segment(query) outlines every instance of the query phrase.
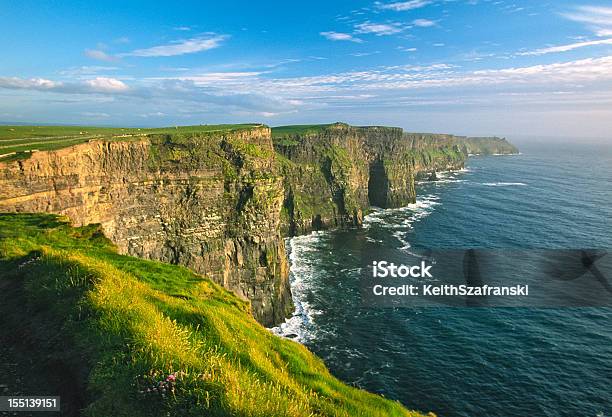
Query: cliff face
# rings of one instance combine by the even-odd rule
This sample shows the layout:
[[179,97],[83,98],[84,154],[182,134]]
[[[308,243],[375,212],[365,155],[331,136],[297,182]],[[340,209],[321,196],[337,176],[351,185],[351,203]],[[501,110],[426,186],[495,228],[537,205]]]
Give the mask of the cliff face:
[[519,153],[518,149],[504,138],[494,137],[463,137],[459,139],[465,144],[467,152],[472,155],[494,155],[517,154]]
[[280,213],[283,200],[283,186],[274,156],[269,128],[261,127],[227,134],[179,135],[157,135],[124,142],[95,141],[56,151],[34,153],[29,159],[0,164],[0,212],[49,212],[67,215],[76,226],[100,222],[105,233],[117,246],[122,253],[186,266],[211,278],[251,302],[254,316],[265,325],[281,321],[291,309],[291,301],[285,252],[280,230]]
[[446,135],[406,134],[399,128],[377,127],[354,127],[339,123],[316,130],[304,133],[294,132],[276,136],[274,144],[280,158],[285,184],[285,199],[283,207],[283,232],[290,234],[300,234],[315,229],[361,224],[363,213],[371,206],[390,208],[400,207],[416,201],[415,179],[436,171],[462,168],[467,155],[465,148],[454,136]]
[[429,177],[432,172],[462,168],[469,153],[504,153],[517,151],[504,140],[483,138],[474,139],[443,135],[405,133],[399,128],[377,127],[354,127],[339,123],[302,131],[294,129],[275,137],[273,146],[271,129],[263,126],[237,130],[144,135],[117,140],[93,141],[54,151],[33,152],[29,159],[0,162],[0,212],[46,212],[67,215],[75,226],[98,223],[121,253],[183,265],[212,279],[250,302],[254,317],[266,326],[281,322],[292,309],[283,236],[305,233],[314,229],[361,225],[363,214],[372,206],[387,208],[400,207],[416,201],[415,179]]

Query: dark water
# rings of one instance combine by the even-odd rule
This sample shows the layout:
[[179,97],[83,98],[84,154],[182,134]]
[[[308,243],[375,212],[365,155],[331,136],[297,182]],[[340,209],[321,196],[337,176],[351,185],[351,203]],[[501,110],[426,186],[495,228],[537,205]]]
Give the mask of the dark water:
[[310,234],[289,240],[293,288],[297,306],[296,315],[275,332],[291,334],[321,356],[334,374],[345,381],[403,402],[410,408],[434,412],[441,416],[612,416],[612,308],[537,309],[533,308],[414,308],[378,309],[363,307],[359,293],[360,251],[364,241],[406,250],[422,247],[433,248],[612,248],[612,148],[604,145],[522,145],[522,156],[472,157],[465,172],[447,174],[440,182],[420,184],[418,204],[399,210],[380,210],[368,215],[364,229]]

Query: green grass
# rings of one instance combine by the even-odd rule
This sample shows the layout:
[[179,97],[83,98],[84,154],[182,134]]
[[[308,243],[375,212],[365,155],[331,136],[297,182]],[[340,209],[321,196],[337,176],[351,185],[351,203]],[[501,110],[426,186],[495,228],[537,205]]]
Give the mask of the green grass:
[[[83,391],[81,407],[85,416],[308,416],[418,416],[397,403],[346,385],[332,377],[322,362],[302,345],[274,336],[251,318],[248,305],[209,280],[181,267],[119,255],[95,225],[73,228],[58,216],[39,214],[1,214],[0,222],[0,346],[9,346],[4,338],[11,337],[14,352],[0,364],[0,373],[5,377],[4,362],[21,364],[18,352],[28,352],[23,362],[21,379],[44,388],[36,392],[51,391],[58,384],[64,388],[74,385]],[[176,383],[166,385],[166,395],[146,391],[170,374],[176,375]],[[62,393],[67,408],[74,396]],[[67,373],[75,377],[57,378]]]
[[272,139],[278,139],[295,135],[306,135],[319,133],[334,124],[313,124],[311,125],[298,125],[278,126],[272,128]]
[[298,136],[302,136],[315,135],[331,128],[343,128],[364,129],[402,129],[400,128],[385,126],[352,126],[342,122],[335,122],[337,123],[325,124],[297,125],[278,126],[272,128],[272,137],[276,145],[288,146],[297,145],[299,142],[294,139]]
[[[76,126],[20,126],[0,125],[0,155],[13,154],[12,158],[27,157],[30,151],[55,150],[85,142],[93,139],[116,140],[125,140],[146,135],[163,134],[185,134],[231,132],[261,126],[256,124],[229,124],[225,125],[206,125],[184,126],[157,128],[120,128]],[[6,156],[0,160],[5,160]]]

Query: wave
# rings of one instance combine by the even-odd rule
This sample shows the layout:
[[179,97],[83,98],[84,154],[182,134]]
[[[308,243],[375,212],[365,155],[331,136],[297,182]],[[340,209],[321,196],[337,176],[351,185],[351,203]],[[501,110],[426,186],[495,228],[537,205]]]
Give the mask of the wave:
[[435,184],[439,184],[456,183],[461,183],[466,182],[468,181],[463,179],[445,178],[441,178],[431,183]]
[[480,185],[496,187],[515,186],[527,186],[527,184],[519,182],[496,182],[492,183],[483,183]]
[[431,194],[419,198],[416,203],[410,204],[404,207],[393,209],[376,209],[364,218],[363,225],[366,230],[374,226],[392,231],[391,235],[399,241],[400,245],[398,249],[409,253],[411,246],[409,239],[409,235],[414,223],[426,217],[434,211],[436,206],[440,205],[439,196]]
[[392,234],[402,245],[399,249],[404,251],[409,249],[410,247],[411,249],[411,245],[407,237],[407,233],[403,231],[397,231]]
[[[436,200],[440,200],[438,196],[431,194],[419,198],[416,202],[400,208],[386,209],[374,208],[372,212],[365,216],[363,222],[363,228],[369,229],[373,224],[377,224],[381,227],[394,229],[397,228],[412,227],[413,222],[430,214],[434,206],[441,204]],[[402,216],[407,213],[408,217]]]
[[464,169],[456,171],[442,171],[436,173],[437,179],[433,180],[423,180],[415,182],[419,185],[426,184],[432,184],[437,185],[451,183],[460,183],[465,182],[468,180],[457,178],[460,174],[470,171]]
[[421,180],[416,182],[417,185],[430,184],[438,185],[442,184],[453,183],[458,183],[467,182],[467,179],[461,179],[462,174],[472,172],[472,169],[464,167],[464,168],[457,169],[445,171],[437,171],[436,174],[437,180]]
[[276,335],[291,339],[301,343],[306,343],[314,337],[314,325],[315,317],[323,312],[312,307],[308,301],[308,297],[318,285],[315,281],[316,265],[312,260],[317,258],[308,255],[308,253],[317,252],[322,237],[326,232],[316,231],[306,235],[298,236],[288,239],[288,246],[290,269],[290,283],[293,301],[295,309],[292,316],[279,325],[269,329]]

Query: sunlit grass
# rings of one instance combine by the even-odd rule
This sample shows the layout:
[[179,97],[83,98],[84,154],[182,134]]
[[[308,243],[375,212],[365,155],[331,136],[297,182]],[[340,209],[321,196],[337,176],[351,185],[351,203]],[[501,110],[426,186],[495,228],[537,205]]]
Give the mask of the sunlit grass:
[[[76,357],[84,358],[90,367],[87,387],[89,402],[83,413],[89,416],[376,416],[418,416],[397,403],[346,385],[332,377],[321,361],[300,344],[274,336],[251,317],[248,304],[207,279],[180,267],[119,255],[95,225],[74,229],[55,216],[34,214],[0,215],[0,280],[17,284],[20,299],[0,306],[0,312],[23,324],[38,320],[36,328],[51,327],[59,329],[57,335],[67,340],[65,352],[53,352],[67,362]],[[176,387],[172,393],[147,392],[144,388],[153,375],[177,375]],[[25,312],[33,309],[45,314],[29,317]],[[41,342],[40,354],[45,355],[46,342]]]
[[127,128],[74,126],[34,126],[0,125],[0,155],[6,155],[0,158],[0,162],[27,157],[31,151],[42,151],[55,150],[79,144],[92,140],[128,140],[148,135],[173,134],[203,134],[233,132],[260,126],[259,124],[225,124],[221,125],[209,125],[175,126],[159,128]]

